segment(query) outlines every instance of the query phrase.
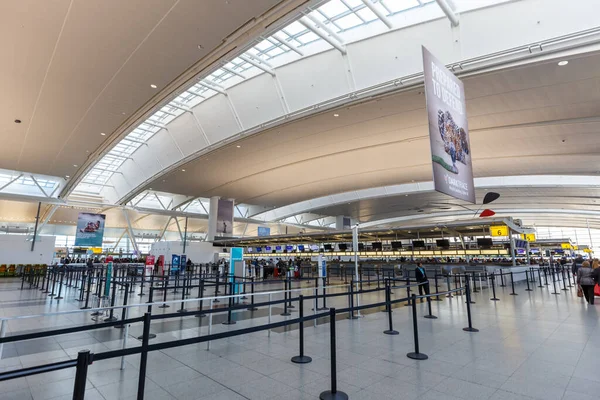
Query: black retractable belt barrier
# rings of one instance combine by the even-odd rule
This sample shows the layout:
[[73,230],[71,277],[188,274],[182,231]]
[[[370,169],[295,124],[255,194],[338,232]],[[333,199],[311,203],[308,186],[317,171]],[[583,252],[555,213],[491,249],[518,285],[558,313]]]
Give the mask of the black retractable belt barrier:
[[410,285],[410,279],[408,276],[406,279],[406,290],[407,304],[405,305],[409,306],[410,305],[410,301],[411,297],[410,294],[411,290]]
[[319,399],[322,400],[348,400],[349,398],[347,394],[343,392],[337,390],[336,346],[336,329],[335,325],[336,313],[335,308],[330,308],[330,355],[331,369],[330,373],[331,379],[331,390],[325,391],[320,394]]
[[526,291],[532,291],[531,287],[530,289],[530,284],[529,271],[525,270],[526,278],[527,287]]
[[557,292],[556,287],[556,281],[554,273],[552,273],[552,280],[553,284],[554,292],[553,292],[550,294],[559,295],[561,291]]
[[186,291],[187,277],[184,273],[183,283],[183,287],[181,299],[181,306],[179,310],[176,311],[178,312],[187,312],[187,309],[185,309],[185,297]]
[[470,283],[469,282],[468,275],[465,275],[465,293],[467,294],[466,299],[466,303],[471,304],[475,304],[475,301],[472,300],[471,295]]
[[407,353],[407,357],[416,360],[425,360],[429,358],[426,354],[420,353],[419,349],[418,330],[416,302],[416,296],[414,293],[412,296],[412,310],[413,322],[414,344],[414,352]]
[[565,272],[563,267],[561,267],[561,271],[563,284],[563,289],[561,290],[566,291],[570,289],[567,289],[565,278]]
[[[167,300],[167,296],[168,286],[170,278],[170,276],[169,274],[165,280],[164,274],[164,270],[163,272],[163,289],[162,287],[163,293],[163,302],[166,302]],[[157,308],[169,308],[170,306],[169,304],[163,303],[162,305]]]
[[451,292],[450,292],[451,290],[450,275],[447,275],[446,278],[447,282],[447,286],[448,294],[447,293],[446,298],[453,298],[453,296]]
[[61,275],[60,274],[59,291],[58,296],[53,299],[58,300],[63,299],[62,294],[61,296],[63,284],[65,274],[63,271]]
[[392,313],[391,300],[391,289],[390,285],[387,285],[385,289],[385,294],[386,310],[388,314],[388,327],[389,329],[384,331],[383,333],[389,335],[398,335],[399,333],[400,332],[394,330],[393,327]]
[[470,304],[472,303],[471,300],[471,294],[468,281],[466,283],[467,308],[468,326],[468,327],[463,328],[464,331],[471,332],[479,332],[479,330],[475,328],[473,328],[472,324],[471,309]]
[[310,363],[313,359],[311,357],[304,355],[304,323],[303,319],[304,315],[304,309],[303,305],[304,301],[303,295],[299,295],[299,320],[300,318],[299,325],[299,355],[291,358],[292,362],[300,364]]
[[116,321],[118,318],[114,316],[114,308],[115,304],[116,288],[116,276],[112,284],[111,305],[110,314],[108,318],[104,319],[105,323],[106,322]]
[[424,316],[424,318],[429,319],[437,319],[437,316],[433,315],[432,312],[432,306],[431,302],[432,300],[430,295],[427,295],[426,299],[427,301],[428,308],[428,312],[429,314]]
[[[146,270],[145,265],[142,272],[142,274],[140,288],[140,293],[139,291],[138,296],[143,296],[146,294],[142,291],[144,291],[144,283],[146,275]],[[151,278],[152,280],[152,275],[154,274],[151,274]]]
[[254,296],[255,290],[255,279],[253,276],[251,279],[251,303],[249,308],[246,309],[250,311],[255,311],[259,309],[254,306],[255,300],[255,294]]
[[92,364],[93,358],[93,354],[88,350],[83,350],[78,352],[77,359],[76,370],[76,374],[74,384],[73,396],[73,400],[83,400],[85,395],[86,385],[88,366]]
[[89,309],[92,307],[89,307],[89,300],[91,289],[92,272],[88,276],[87,288],[86,295],[85,303],[84,307],[79,308],[81,309]]
[[357,318],[359,317],[354,315],[354,282],[352,279],[349,286],[349,309],[350,307],[349,315],[348,319],[359,319]]
[[199,306],[199,313],[194,316],[196,317],[201,318],[206,316],[207,315],[203,313],[203,299],[202,301],[204,290],[204,279],[200,279],[198,290]]
[[49,268],[47,268],[46,271],[46,280],[45,278],[46,283],[46,287],[44,289],[44,282],[42,282],[42,287],[41,289],[42,293],[46,293],[50,292],[48,290],[50,278],[51,272]]
[[223,325],[231,325],[236,324],[236,321],[233,321],[232,318],[233,296],[232,298],[233,292],[233,282],[229,282],[230,287],[229,296],[230,294],[228,305],[228,314],[227,321],[223,322]]
[[144,396],[145,385],[146,375],[146,371],[148,352],[149,341],[150,337],[150,331],[151,315],[145,312],[144,317],[143,333],[141,337],[142,343],[141,347],[140,360],[140,366],[139,370],[138,383],[137,400],[143,400]]
[[539,266],[537,270],[538,274],[539,286],[537,287],[542,288],[543,288],[544,285],[543,285],[541,277],[541,272]]
[[[292,294],[290,292],[288,295],[288,309],[291,308],[291,309],[295,308],[291,301]],[[287,276],[286,278],[288,281],[288,290],[290,291],[293,289],[292,284],[291,277]]]
[[511,285],[512,289],[512,293],[509,294],[512,295],[514,296],[519,294],[515,293],[514,280],[513,271],[510,271]]
[[498,301],[500,300],[496,297],[495,282],[495,272],[492,272],[491,275],[491,282],[493,294],[493,296],[490,300],[494,301]]
[[569,270],[568,269],[567,274],[569,284],[568,286],[569,288],[573,287],[572,283],[571,282],[571,271]]
[[326,278],[324,277],[322,278],[323,294],[322,300],[323,298],[323,307],[320,309],[323,310],[327,310],[328,308],[326,304]]
[[[219,292],[219,275],[218,270],[216,275],[215,282],[215,286],[214,297],[217,297]],[[213,303],[219,303],[220,301],[219,299],[215,299],[214,298]]]
[[500,271],[501,285],[500,283],[499,287],[506,287],[504,279],[504,275],[505,275],[502,269]]
[[437,270],[434,274],[435,286],[436,291],[436,295],[435,299],[432,300],[436,301],[442,301],[444,300],[440,298],[439,294],[438,277]]
[[544,273],[545,283],[546,286],[549,286],[547,272],[547,268],[544,267],[543,269]]
[[56,281],[56,271],[53,271],[52,284],[52,288],[51,292],[48,296],[48,297],[52,297],[56,296],[55,291],[54,293]]
[[[474,270],[472,273],[473,288],[472,292],[474,293],[478,293],[476,281],[476,277],[475,272]],[[465,274],[467,277],[468,280],[468,276],[465,272]]]
[[[121,321],[125,321],[126,315],[126,308],[128,301],[129,287],[129,283],[125,283],[125,294],[123,302],[123,306],[122,310]],[[123,322],[119,325],[115,325],[114,328],[121,329],[122,329],[126,326]]]
[[285,280],[284,281],[284,312],[279,315],[284,316],[289,316],[291,315],[288,310],[288,291],[287,293],[288,287],[288,283],[287,279]]

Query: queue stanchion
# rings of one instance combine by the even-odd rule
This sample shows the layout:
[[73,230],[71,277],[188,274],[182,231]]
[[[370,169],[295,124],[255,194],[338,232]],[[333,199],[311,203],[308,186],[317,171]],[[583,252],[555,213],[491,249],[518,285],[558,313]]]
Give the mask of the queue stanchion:
[[436,293],[436,297],[432,300],[435,301],[442,301],[444,300],[440,298],[439,293],[438,279],[438,275],[437,270],[434,274],[435,285]]
[[[214,297],[217,297],[219,293],[220,293],[218,289],[219,287],[219,274],[217,269],[217,271],[215,281],[215,286]],[[215,299],[211,302],[215,303],[219,303],[220,301],[219,299]]]
[[412,310],[413,324],[414,346],[414,352],[407,353],[407,357],[411,359],[418,360],[427,360],[428,358],[427,354],[420,353],[419,344],[418,333],[417,312],[416,295],[414,294],[410,297],[412,297]]
[[74,384],[73,395],[73,399],[76,400],[84,399],[86,388],[87,374],[88,370],[88,366],[92,363],[93,359],[93,354],[88,350],[80,350],[77,355],[76,374]]
[[489,300],[496,301],[497,301],[501,300],[496,297],[495,282],[495,272],[492,272],[491,275],[491,284],[493,293],[493,297]]
[[111,322],[116,320],[119,319],[115,317],[114,314],[115,299],[116,293],[116,275],[114,281],[113,279],[112,287],[111,302],[110,306],[111,306],[110,312],[108,318],[104,319],[105,322]]
[[229,282],[229,297],[228,308],[227,321],[223,322],[223,325],[232,325],[236,324],[236,321],[233,321],[232,318],[233,297],[233,282]]
[[410,292],[411,292],[410,285],[410,279],[408,276],[406,279],[406,293],[407,301],[406,305],[408,306],[411,304],[410,301],[411,297]]
[[466,303],[471,304],[475,304],[475,301],[472,300],[471,293],[470,283],[469,282],[468,275],[466,275],[465,282],[465,293],[467,294],[466,299]]
[[322,300],[323,298],[323,307],[320,309],[323,310],[327,310],[328,308],[326,304],[326,279],[324,276],[322,279],[323,289],[322,296],[323,294]]
[[122,310],[121,319],[122,323],[120,325],[116,325],[115,328],[120,329],[126,328],[125,327],[126,323],[122,322],[126,320],[126,313],[128,301],[129,287],[129,283],[125,283],[124,285],[125,287],[124,291],[125,290],[124,294],[125,294],[123,301],[123,306]]
[[255,279],[253,276],[251,279],[251,300],[250,307],[246,309],[249,311],[255,311],[259,309],[254,306],[255,302],[255,294],[254,296],[255,290]]
[[544,270],[545,285],[548,286],[549,286],[547,272],[547,268],[542,269]]
[[[288,282],[288,291],[289,291],[293,290],[291,278],[289,275],[289,271],[287,272],[288,276],[287,275],[286,278]],[[289,293],[288,296],[288,309],[292,309],[296,307],[291,303],[291,293]]]
[[[473,286],[472,293],[478,293],[476,282],[476,280],[475,271],[472,272],[472,276]],[[469,276],[467,275],[466,275],[467,277]]]
[[569,284],[568,286],[569,288],[573,287],[572,283],[571,282],[571,272],[569,271],[567,271],[567,275]]
[[554,274],[552,276],[552,280],[553,284],[554,292],[550,293],[554,295],[559,295],[561,291],[557,292],[556,287],[556,280]]
[[529,271],[527,270],[525,271],[526,277],[527,289],[524,290],[526,291],[532,291],[531,287],[530,289]]
[[331,369],[330,373],[331,383],[331,389],[327,391],[322,392],[319,397],[320,400],[348,400],[349,398],[347,394],[343,392],[337,390],[337,370],[336,365],[337,361],[336,356],[336,325],[335,321],[336,317],[336,313],[335,308],[330,308],[330,355]]
[[63,272],[60,277],[59,288],[58,296],[53,299],[58,300],[63,299],[62,294],[61,296],[63,284],[64,278],[64,272]]
[[91,285],[92,275],[91,272],[88,276],[87,288],[86,295],[85,303],[84,307],[79,308],[81,309],[89,309],[92,307],[89,307],[89,300],[91,289]]
[[304,313],[304,305],[303,307],[304,300],[303,295],[299,295],[299,320],[300,318],[299,325],[299,355],[291,358],[291,361],[298,364],[304,364],[309,363],[313,360],[311,357],[304,355],[304,319],[303,321]]
[[150,335],[150,330],[151,316],[148,312],[144,314],[143,329],[143,333],[141,337],[142,343],[141,347],[140,360],[138,382],[137,400],[143,400],[144,396],[146,376],[146,371],[148,354],[148,350]]
[[140,297],[145,295],[144,291],[143,293],[144,288],[144,284],[146,275],[146,269],[144,266],[142,273],[140,288],[140,292],[138,294]]
[[289,316],[291,315],[288,310],[288,293],[287,280],[284,280],[284,312],[279,315],[284,316]]
[[437,316],[433,315],[432,312],[432,305],[431,300],[432,302],[431,295],[427,295],[426,298],[428,309],[428,314],[424,316],[424,318],[429,319],[437,319]]
[[537,287],[542,288],[543,288],[544,285],[543,285],[541,277],[541,272],[539,266],[537,269],[538,274],[539,286]]
[[562,274],[563,288],[562,290],[564,291],[568,291],[570,289],[567,289],[565,278],[565,273],[564,268],[562,268],[561,273]]
[[479,332],[479,330],[475,328],[474,329],[472,325],[471,306],[470,308],[471,300],[471,294],[468,281],[466,283],[467,308],[468,326],[468,327],[463,328],[463,331],[472,332]]
[[199,313],[194,316],[196,317],[201,318],[206,316],[207,315],[203,313],[203,299],[202,301],[204,290],[204,279],[201,278],[199,284],[198,292],[199,304]]
[[515,296],[519,294],[515,293],[514,280],[513,271],[510,271],[511,285],[512,289],[512,293],[509,294]]
[[167,300],[167,294],[170,277],[170,275],[169,275],[165,278],[163,273],[163,289],[162,287],[163,293],[163,304],[157,308],[168,308],[171,306],[165,303]]
[[501,287],[506,287],[504,279],[504,275],[505,275],[502,269],[500,269],[500,273],[501,285],[498,286]]
[[85,273],[84,273],[82,278],[82,282],[80,290],[80,293],[78,301],[81,302],[85,301],[84,300],[85,285],[86,275]]
[[392,311],[391,302],[391,288],[388,284],[385,288],[385,295],[386,311],[388,315],[388,330],[386,330],[382,333],[389,335],[397,335],[400,333],[399,332],[393,329]]
[[[42,282],[42,290],[41,288],[42,293],[49,293],[48,287],[49,289],[49,284],[50,280],[51,272],[48,268],[46,271],[46,287],[44,290],[44,285]],[[53,267],[52,271],[54,269]]]
[[450,275],[447,275],[446,278],[447,282],[447,286],[448,294],[447,293],[446,298],[453,298],[453,296],[451,292]]
[[54,293],[56,281],[56,271],[53,271],[52,284],[52,288],[51,293],[47,296],[49,297],[53,297],[57,295]]
[[179,310],[176,311],[178,312],[187,312],[187,309],[184,308],[185,304],[186,287],[187,281],[186,276],[184,273],[183,283],[183,287],[181,299],[181,306]]

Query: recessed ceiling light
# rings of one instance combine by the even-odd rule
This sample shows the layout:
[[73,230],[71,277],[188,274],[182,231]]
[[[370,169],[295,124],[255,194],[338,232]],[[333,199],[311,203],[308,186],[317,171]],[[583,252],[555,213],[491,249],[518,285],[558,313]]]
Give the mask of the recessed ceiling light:
[[408,194],[405,194],[405,197],[408,197]]
[[240,148],[241,148],[241,145],[238,145],[235,147]]
[[333,114],[334,117],[339,117],[339,114],[335,113],[337,114]]
[[68,175],[66,175],[65,178],[70,178],[70,176]]
[[187,170],[183,169],[180,171],[184,172]]
[[151,84],[150,87],[154,89],[158,88],[157,87],[157,85],[153,84]]
[[107,133],[101,132],[100,135],[105,136],[106,134]]
[[72,165],[75,167],[78,167],[78,165],[76,164]]
[[151,186],[149,189],[150,190],[152,190]]
[[564,60],[557,63],[559,64],[557,65],[562,66],[566,66],[569,62],[570,61]]

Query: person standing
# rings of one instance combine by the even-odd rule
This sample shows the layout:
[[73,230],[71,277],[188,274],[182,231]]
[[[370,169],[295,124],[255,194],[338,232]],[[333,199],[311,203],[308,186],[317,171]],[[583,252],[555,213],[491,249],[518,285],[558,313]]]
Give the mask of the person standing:
[[[416,281],[419,283],[423,283],[418,286],[419,290],[419,295],[423,295],[423,292],[427,295],[431,294],[430,293],[428,280],[427,275],[422,263],[420,262],[419,262],[415,271],[415,275]],[[421,299],[422,303],[423,299]]]
[[577,271],[577,283],[581,288],[584,296],[587,302],[592,305],[594,304],[594,289],[595,283],[593,275],[593,270],[590,266],[589,261],[584,261],[581,266]]

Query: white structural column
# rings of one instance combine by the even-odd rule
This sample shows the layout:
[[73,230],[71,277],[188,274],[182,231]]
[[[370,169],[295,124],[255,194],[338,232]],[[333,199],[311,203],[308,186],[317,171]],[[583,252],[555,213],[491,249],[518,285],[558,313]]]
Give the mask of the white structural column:
[[215,196],[210,198],[208,218],[208,226],[207,241],[212,242],[214,241],[216,235],[217,223],[218,203],[220,198],[217,196]]
[[140,255],[140,254],[134,234],[134,233],[130,220],[127,210],[123,208],[122,210],[126,220],[127,224],[128,235],[129,235],[131,243],[132,243],[136,252],[136,255]]

